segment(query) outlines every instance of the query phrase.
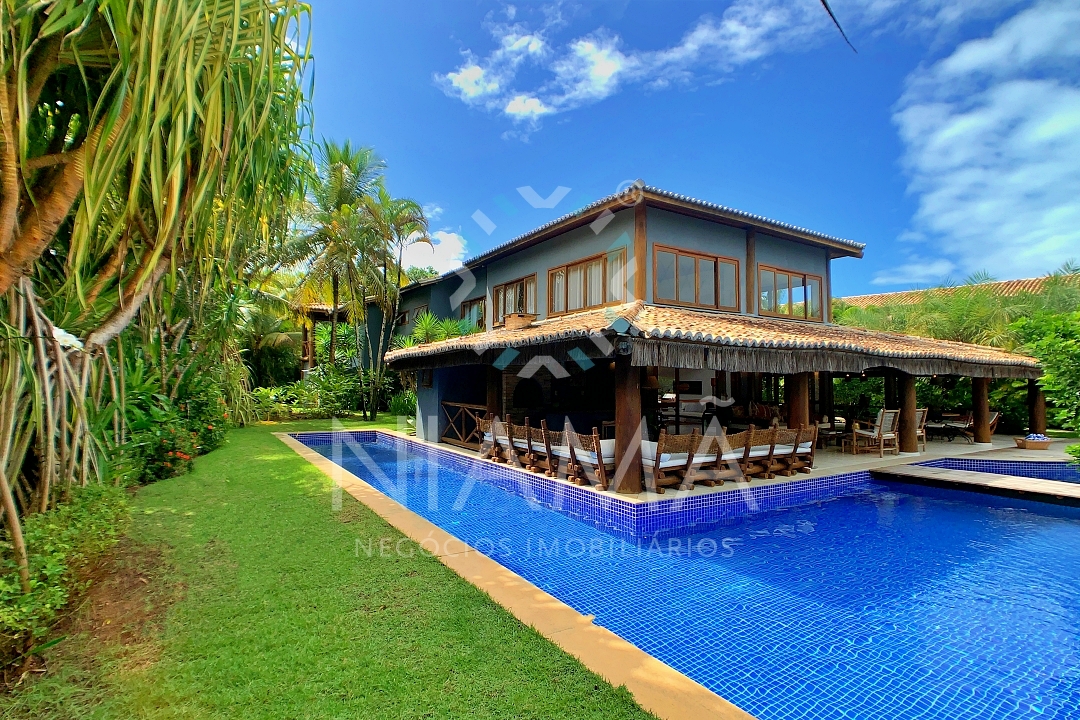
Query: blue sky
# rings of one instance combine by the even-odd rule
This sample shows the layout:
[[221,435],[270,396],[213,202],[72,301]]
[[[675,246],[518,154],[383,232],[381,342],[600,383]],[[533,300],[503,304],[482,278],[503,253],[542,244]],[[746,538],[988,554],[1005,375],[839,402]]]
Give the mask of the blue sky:
[[[428,208],[437,248],[416,247],[412,263],[446,268],[641,178],[648,184],[866,243],[865,259],[834,262],[834,293],[842,295],[922,287],[983,270],[1000,279],[1041,275],[1080,255],[1080,2],[989,0],[831,0],[858,54],[845,45],[816,0],[735,0],[731,3],[634,1],[518,3],[453,0],[313,0],[315,135],[373,146],[388,163],[387,183],[394,194],[414,198]],[[553,208],[535,208],[517,191],[526,186],[545,198],[559,187],[570,189]]]

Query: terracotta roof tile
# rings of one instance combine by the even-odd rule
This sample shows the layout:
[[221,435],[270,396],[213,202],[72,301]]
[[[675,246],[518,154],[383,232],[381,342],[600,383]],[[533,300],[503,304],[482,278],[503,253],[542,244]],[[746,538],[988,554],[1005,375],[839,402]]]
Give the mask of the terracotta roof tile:
[[958,286],[933,288],[844,297],[840,299],[848,305],[864,308],[872,306],[899,305],[909,305],[916,304],[929,294],[948,294],[954,292],[959,288],[975,288],[989,290],[1004,297],[1014,296],[1023,293],[1039,293],[1048,278],[1044,277],[992,282]]
[[1038,368],[1036,359],[983,346],[827,324],[649,305],[637,302],[614,307],[578,313],[540,322],[519,330],[502,329],[389,352],[385,358],[390,362],[469,349],[479,352],[495,347],[518,347],[572,339],[599,333],[623,333],[640,337],[734,347],[842,351],[886,358],[939,359],[993,365]]

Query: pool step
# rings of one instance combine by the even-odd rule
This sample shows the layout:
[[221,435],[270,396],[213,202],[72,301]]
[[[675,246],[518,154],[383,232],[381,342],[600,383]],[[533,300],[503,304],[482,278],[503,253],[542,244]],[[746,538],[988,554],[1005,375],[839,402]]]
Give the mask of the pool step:
[[1010,497],[1075,506],[1080,506],[1080,484],[1060,481],[1020,477],[1009,475],[913,465],[894,465],[870,470],[871,476],[877,479],[898,481],[979,492]]

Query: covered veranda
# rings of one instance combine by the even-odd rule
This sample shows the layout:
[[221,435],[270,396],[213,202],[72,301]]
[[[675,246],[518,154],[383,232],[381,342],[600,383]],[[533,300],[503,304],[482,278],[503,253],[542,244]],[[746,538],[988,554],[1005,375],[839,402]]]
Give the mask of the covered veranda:
[[[475,422],[485,417],[541,420],[558,428],[567,419],[578,431],[596,429],[615,441],[616,473],[611,486],[616,492],[634,495],[644,491],[640,440],[654,439],[661,426],[670,432],[715,419],[725,428],[749,424],[801,427],[836,416],[831,397],[832,378],[838,375],[880,375],[886,378],[887,402],[899,410],[898,452],[905,455],[919,453],[915,387],[917,377],[968,377],[972,380],[971,450],[988,450],[992,441],[989,389],[992,379],[1021,378],[1029,380],[1030,429],[1035,433],[1045,430],[1045,403],[1035,381],[1041,372],[1035,359],[986,347],[816,323],[654,306],[638,302],[537,322],[522,317],[489,332],[393,351],[386,356],[392,368],[415,374],[419,402],[417,428],[420,438],[468,447],[479,441]],[[842,467],[848,460],[819,458],[818,466]],[[851,459],[850,465],[866,464],[866,456]]]

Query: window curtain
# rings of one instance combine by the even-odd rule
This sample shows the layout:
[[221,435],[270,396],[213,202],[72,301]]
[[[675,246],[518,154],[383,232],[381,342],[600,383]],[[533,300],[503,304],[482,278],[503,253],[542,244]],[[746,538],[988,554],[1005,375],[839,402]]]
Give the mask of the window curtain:
[[552,313],[558,313],[565,312],[566,308],[566,273],[565,269],[560,269],[552,272],[550,307]]
[[603,282],[603,261],[598,260],[587,263],[586,268],[586,307],[595,307],[603,304],[604,291]]
[[623,302],[625,295],[625,278],[624,255],[623,250],[609,254],[608,259],[608,279],[607,302],[612,303]]
[[568,269],[567,278],[568,297],[567,308],[570,311],[582,309],[584,303],[583,290],[584,290],[583,275],[583,267],[579,265]]

